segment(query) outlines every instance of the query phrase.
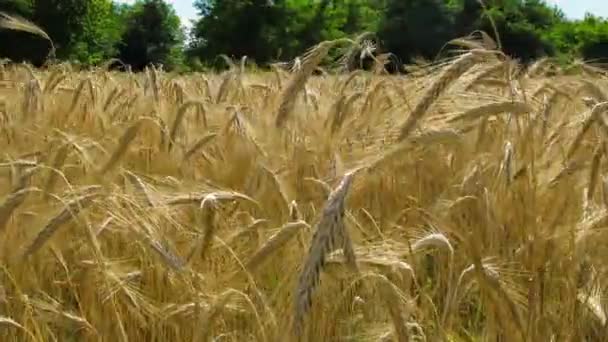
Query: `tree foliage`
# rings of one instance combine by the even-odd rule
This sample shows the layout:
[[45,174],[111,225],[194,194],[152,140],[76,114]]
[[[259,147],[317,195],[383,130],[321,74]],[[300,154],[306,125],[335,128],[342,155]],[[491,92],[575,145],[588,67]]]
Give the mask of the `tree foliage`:
[[[246,57],[260,65],[291,60],[321,41],[354,36],[364,32],[376,33],[376,53],[390,52],[405,62],[421,58],[432,60],[444,49],[446,41],[482,30],[495,38],[504,52],[525,62],[544,56],[555,56],[564,61],[580,58],[598,60],[606,59],[608,55],[608,20],[590,15],[582,20],[568,20],[561,11],[542,0],[265,0],[193,0],[200,18],[194,22],[187,42],[179,19],[168,0],[138,0],[132,5],[119,4],[110,0],[0,0],[0,10],[33,21],[53,38],[58,58],[89,65],[97,65],[110,58],[119,58],[138,71],[148,64],[162,64],[168,69],[182,68],[186,62],[192,67],[215,66],[222,62],[221,54],[236,58]],[[28,33],[0,30],[0,57],[41,63],[48,53],[49,43]]]
[[137,3],[126,16],[126,28],[119,47],[119,55],[121,60],[136,70],[141,70],[146,66],[151,64],[164,66],[170,70],[181,63],[180,53],[183,37],[180,31],[180,20],[172,7],[162,0],[145,0]]

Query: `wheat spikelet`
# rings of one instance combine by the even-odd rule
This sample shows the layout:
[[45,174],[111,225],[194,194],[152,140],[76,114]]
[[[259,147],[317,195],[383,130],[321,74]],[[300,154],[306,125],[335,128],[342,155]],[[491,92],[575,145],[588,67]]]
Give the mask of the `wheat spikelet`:
[[199,340],[206,342],[210,340],[211,331],[213,330],[212,327],[216,319],[221,316],[221,315],[231,298],[238,292],[232,289],[229,289],[222,293],[214,302],[210,307],[205,315],[205,319],[202,323],[203,325],[200,330],[202,333]]
[[68,202],[63,210],[49,221],[45,226],[38,234],[32,243],[28,246],[22,256],[25,258],[33,254],[37,251],[67,222],[78,215],[80,211],[84,210],[87,207],[92,204],[93,200],[102,195],[99,191],[102,187],[94,186],[86,189],[86,194],[76,198]]
[[606,176],[602,176],[602,192],[603,196],[602,197],[604,204],[605,208],[608,209],[608,177]]
[[125,90],[121,90],[117,87],[116,87],[109,93],[107,98],[102,108],[104,112],[108,111],[109,107],[113,103],[115,99],[119,99],[120,97],[126,93],[126,91]]
[[[479,285],[490,295],[490,299],[497,305],[497,313],[502,316],[501,323],[508,329],[514,328],[513,332],[519,341],[524,341],[525,334],[524,325],[516,303],[501,282],[499,273],[486,266],[482,260],[479,253],[479,246],[477,241],[471,240],[469,251],[473,260],[473,269]],[[503,316],[503,309],[500,305],[501,302],[506,304],[506,317]]]
[[[227,240],[227,245],[232,245],[238,240],[244,239],[248,238],[251,234],[255,234],[257,236],[253,239],[257,239],[258,232],[258,228],[260,228],[268,223],[268,220],[262,219],[257,219],[251,223],[251,224],[230,236]],[[250,241],[247,242],[250,243]]]
[[592,108],[590,114],[584,119],[583,126],[572,142],[567,151],[566,158],[569,159],[574,155],[581,143],[585,135],[592,125],[598,118],[601,114],[608,110],[608,102],[603,102],[597,104]]
[[515,101],[517,102],[506,101],[505,102],[492,103],[471,109],[467,111],[454,116],[449,119],[448,122],[453,122],[463,120],[473,120],[488,116],[496,115],[502,113],[507,112],[512,113],[518,115],[532,111],[533,109],[530,105],[524,102]]
[[40,83],[37,79],[34,78],[27,82],[24,94],[24,99],[22,107],[23,116],[23,120],[31,119],[35,113],[41,110],[42,105],[41,100],[42,91]]
[[352,72],[351,72],[346,80],[345,80],[340,89],[340,94],[343,95],[345,94],[346,90],[350,84],[352,82],[359,76],[365,73],[364,72],[363,70],[357,70]]
[[177,205],[184,205],[199,204],[204,208],[204,204],[210,201],[226,201],[235,200],[239,199],[252,204],[259,207],[259,203],[252,198],[246,195],[237,192],[231,191],[217,191],[209,193],[197,193],[182,195],[177,195],[172,197],[165,202],[166,205],[174,206]]
[[371,91],[369,91],[364,103],[362,107],[360,112],[363,113],[367,112],[370,108],[370,107],[374,105],[374,102],[377,96],[388,84],[388,80],[381,80],[374,85]]
[[56,154],[52,165],[52,169],[49,170],[49,175],[43,189],[45,198],[47,201],[48,199],[57,179],[57,175],[56,171],[60,170],[63,166],[68,155],[69,151],[70,143],[67,143],[60,147],[60,148]]
[[413,145],[426,146],[436,144],[451,144],[456,143],[463,138],[463,132],[456,129],[448,128],[446,129],[430,129],[410,137],[408,140],[409,143]]
[[147,69],[146,77],[147,75],[148,79],[148,80],[152,89],[155,102],[156,103],[158,104],[160,100],[160,90],[158,74],[156,68],[153,66],[145,68]]
[[[453,39],[445,44],[450,44],[460,46],[471,49],[484,49],[493,50],[498,48],[497,44],[488,34],[483,31],[475,31],[468,36],[460,38]],[[476,39],[474,36],[475,33],[479,33],[481,35],[481,39]]]
[[189,262],[195,254],[199,254],[201,260],[204,260],[207,254],[208,249],[211,247],[212,241],[214,237],[216,226],[215,222],[216,210],[217,203],[215,198],[211,195],[210,197],[206,197],[201,203],[201,209],[203,212],[204,232],[201,238],[196,242],[188,256],[187,259]]
[[597,120],[599,124],[599,128],[602,132],[604,134],[604,138],[608,138],[608,120],[607,116],[603,113],[599,113],[597,117]]
[[39,189],[33,188],[27,188],[31,178],[37,170],[35,167],[22,172],[15,187],[0,206],[0,232],[4,230],[12,214],[25,200],[28,194]]
[[284,189],[284,187],[276,172],[274,172],[264,165],[259,163],[259,170],[262,175],[264,175],[264,180],[269,182],[272,186],[272,187],[279,196],[281,200],[282,205],[280,209],[282,213],[289,213],[290,203],[288,197]]
[[211,133],[204,136],[197,141],[184,155],[183,161],[184,160],[185,161],[191,158],[196,152],[202,148],[208,143],[214,139],[217,135],[217,133]]
[[496,73],[505,69],[505,62],[496,62],[498,63],[491,64],[472,79],[465,88],[465,90],[469,91],[476,85],[481,83],[485,80],[490,76]]
[[228,94],[230,87],[229,87],[232,80],[236,77],[232,71],[230,71],[225,74],[217,93],[215,103],[218,104],[222,102]]
[[99,171],[101,175],[105,174],[113,168],[120,160],[127,150],[132,141],[136,138],[138,132],[143,124],[144,120],[140,119],[135,123],[128,127],[120,138],[117,146],[115,150],[109,159]]
[[84,88],[88,83],[88,78],[86,78],[81,81],[76,89],[76,90],[73,97],[72,102],[70,106],[69,112],[73,112],[76,108],[84,90]]
[[44,87],[44,94],[51,94],[61,82],[67,78],[67,74],[66,76],[61,69],[55,69],[48,77]]
[[181,123],[185,115],[189,108],[194,107],[198,110],[203,113],[203,119],[205,127],[207,127],[207,120],[205,112],[205,108],[203,103],[199,101],[188,101],[179,107],[175,120],[173,124],[170,132],[169,147],[169,151],[170,151],[174,142]]
[[308,79],[319,64],[323,60],[334,45],[347,41],[346,39],[338,39],[340,40],[326,41],[320,43],[312,49],[307,52],[303,58],[301,69],[293,75],[286,87],[281,94],[281,102],[275,116],[275,124],[277,128],[282,127],[292,111],[298,95],[304,88]]
[[545,138],[546,134],[550,120],[549,121],[550,114],[555,106],[559,98],[559,94],[555,91],[545,103],[543,110],[541,114],[542,125],[541,138]]
[[451,298],[455,295],[454,290],[452,287],[454,266],[454,249],[448,238],[443,234],[439,232],[431,232],[418,239],[411,245],[411,249],[414,253],[427,248],[432,247],[447,250],[449,259],[448,270],[448,286],[446,292],[446,303],[442,317],[442,322],[446,322],[450,308],[449,303],[451,302]]
[[300,220],[302,215],[301,214],[298,208],[298,205],[296,201],[294,200],[292,200],[289,205],[289,216],[290,220],[295,222]]
[[335,122],[340,119],[341,118],[339,118],[343,109],[346,97],[342,95],[333,103],[329,111],[329,115],[326,120],[324,126],[327,127],[331,125],[332,131],[333,133],[333,127],[336,126]]
[[0,316],[0,324],[9,325],[17,328],[21,330],[27,334],[31,339],[33,341],[39,340],[37,339],[31,331],[25,328],[25,327],[14,320],[13,319],[6,316]]
[[[195,202],[200,203],[200,208],[203,213],[204,226],[205,230],[201,238],[197,241],[196,241],[189,254],[186,260],[190,261],[195,254],[199,254],[201,261],[205,259],[208,251],[211,247],[212,242],[215,235],[216,225],[214,221],[216,216],[216,212],[220,201],[227,201],[239,199],[247,201],[256,205],[260,205],[249,197],[235,192],[214,192],[201,196],[195,197]],[[188,203],[185,199],[179,198],[170,202],[170,204],[180,203],[181,204]],[[191,198],[189,202],[193,202]]]
[[[352,254],[353,249],[352,246],[346,247],[348,235],[343,222],[344,208],[345,199],[356,172],[350,172],[345,175],[339,185],[330,195],[325,205],[319,222],[317,223],[315,232],[302,270],[300,274],[296,292],[295,315],[295,319],[294,323],[296,332],[301,332],[304,316],[308,311],[312,304],[312,294],[320,279],[320,273],[325,263],[326,255],[331,252],[342,244],[343,250],[346,254],[348,249]],[[354,253],[350,258],[354,258]]]
[[272,64],[271,67],[272,72],[274,76],[276,84],[278,90],[281,90],[283,87],[281,74],[281,70],[279,66],[280,65]]
[[392,320],[395,333],[398,342],[408,342],[410,338],[406,323],[409,310],[407,311],[403,310],[403,297],[397,287],[389,281],[386,277],[379,275],[375,275],[377,280],[376,284],[383,301],[389,312]]
[[600,289],[593,289],[589,291],[578,291],[577,296],[577,301],[584,305],[587,309],[599,322],[601,326],[605,326],[607,321],[607,316],[604,308],[602,304],[602,297]]
[[514,166],[513,165],[513,146],[511,142],[507,141],[504,146],[503,161],[501,162],[500,171],[502,173],[504,173],[505,177],[506,185],[510,185],[513,179],[514,174],[513,173]]
[[600,168],[601,164],[601,159],[603,155],[604,150],[601,146],[597,146],[594,152],[590,169],[589,178],[589,182],[587,196],[587,201],[590,202],[592,201],[595,191],[596,186],[598,181]]
[[541,75],[544,70],[544,69],[551,61],[551,59],[547,57],[544,57],[535,62],[528,68],[527,73],[527,77],[532,78],[536,77]]
[[309,227],[307,223],[303,221],[301,221],[286,223],[279,231],[268,239],[264,245],[254,253],[254,255],[246,262],[245,267],[251,272],[252,272],[264,263],[264,262],[272,253],[288,243],[302,228],[307,228]]
[[464,55],[447,67],[435,82],[433,82],[404,123],[400,126],[400,134],[398,140],[401,141],[407,137],[415,127],[416,123],[422,118],[431,106],[448,88],[455,80],[475,65],[479,59],[479,55],[471,52]]
[[147,188],[143,182],[138,176],[133,173],[129,171],[128,171],[126,172],[125,173],[126,177],[142,196],[146,205],[150,207],[154,207],[155,205],[153,201],[148,192]]
[[147,237],[148,243],[151,248],[158,253],[162,260],[170,267],[175,271],[179,271],[183,270],[185,263],[178,255],[174,253],[167,247],[162,245],[160,242],[156,241],[149,237]]
[[608,96],[597,84],[586,79],[582,79],[583,85],[584,84],[581,90],[587,90],[593,97],[596,101],[600,102],[604,102],[608,101]]
[[[446,329],[450,327],[450,321],[452,309],[458,307],[458,298],[459,292],[465,285],[465,281],[470,281],[470,277],[475,270],[475,265],[470,265],[463,270],[460,274],[456,283],[454,287],[453,295],[448,300],[446,304],[447,309],[446,310],[447,316],[444,317],[442,321],[443,325]],[[491,264],[487,263],[482,263],[483,271],[487,276],[493,279],[498,280],[500,276],[498,272],[494,269]]]
[[95,334],[97,334],[96,330],[86,319],[66,310],[62,310],[61,304],[52,298],[48,298],[49,301],[26,299],[28,305],[39,315],[50,315],[49,319],[52,321],[63,321],[75,324],[78,328],[84,328]]

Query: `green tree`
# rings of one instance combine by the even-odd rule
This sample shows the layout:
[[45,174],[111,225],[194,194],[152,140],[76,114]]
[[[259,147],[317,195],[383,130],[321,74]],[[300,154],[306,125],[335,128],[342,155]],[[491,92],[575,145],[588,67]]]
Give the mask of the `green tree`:
[[141,70],[151,64],[161,64],[168,70],[181,66],[183,61],[182,54],[182,48],[184,36],[180,26],[180,20],[172,6],[161,0],[143,0],[136,3],[126,16],[125,31],[121,41],[118,47],[120,59],[135,70]]
[[81,62],[85,64],[90,64],[112,56],[115,52],[113,47],[120,35],[119,28],[120,26],[114,11],[114,3],[110,0],[28,0],[19,3],[27,3],[27,7],[20,6],[19,8],[27,8],[26,18],[30,19],[42,28],[52,39],[56,48],[56,56],[61,59],[66,59]]
[[588,14],[583,21],[579,22],[575,29],[579,38],[578,51],[581,57],[587,60],[591,60],[595,62],[608,62],[608,20]]
[[201,19],[195,24],[193,32],[193,41],[188,54],[208,63],[217,60],[218,55],[223,54],[237,58],[245,56],[262,65],[277,59],[290,60],[321,41],[353,35],[363,31],[375,31],[378,23],[380,4],[386,0],[321,0],[317,1],[301,0],[235,0],[231,1],[213,0],[196,0],[195,5],[199,11]]
[[[549,6],[542,0],[485,0],[486,10],[484,10],[478,0],[450,0],[449,5],[454,13],[455,21],[455,27],[454,31],[457,36],[463,36],[478,30],[484,31],[492,36],[502,44],[503,51],[513,57],[526,61],[555,53],[555,47],[546,34],[553,28],[566,20],[563,15],[558,9]],[[495,26],[499,37],[495,37]]]
[[26,18],[30,18],[32,13],[32,4],[31,0],[0,0],[0,11],[13,15],[17,15]]
[[378,35],[384,48],[400,57],[405,62],[412,61],[415,57],[433,58],[447,41],[454,37],[453,30],[453,16],[446,2],[442,0],[389,0],[379,24]]
[[63,59],[69,59],[74,44],[84,31],[84,22],[83,18],[86,18],[90,1],[86,0],[33,0],[33,10],[32,17],[33,21],[42,27],[53,40],[56,48],[57,57]]
[[279,0],[272,2],[265,0],[236,0],[232,1],[214,0],[196,0],[194,3],[199,12],[201,18],[193,27],[193,40],[190,53],[195,55],[208,62],[216,59],[218,55],[224,54],[238,58],[243,56],[247,56],[261,64],[265,63],[276,57],[280,48],[289,49],[289,46],[281,46],[286,36],[291,33],[289,25],[294,19],[289,17],[298,13],[290,12],[285,1]]
[[608,62],[608,20],[591,15],[587,15],[583,20],[573,21],[566,21],[554,26],[547,35],[555,46],[560,57],[565,60],[569,60],[576,56],[587,60]]
[[90,65],[97,64],[117,54],[116,44],[120,41],[123,29],[123,23],[120,14],[120,8],[114,3],[107,0],[91,0],[87,9],[87,15],[82,18],[83,24],[83,28],[80,34],[74,40],[70,49],[70,58],[78,61],[86,65]]

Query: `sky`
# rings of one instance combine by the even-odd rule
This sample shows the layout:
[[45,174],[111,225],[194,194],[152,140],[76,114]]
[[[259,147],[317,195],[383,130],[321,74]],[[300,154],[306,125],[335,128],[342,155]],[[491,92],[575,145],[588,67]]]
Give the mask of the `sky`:
[[[565,14],[569,18],[576,19],[580,19],[584,18],[585,14],[588,12],[597,16],[600,16],[608,18],[608,0],[545,0],[550,4],[554,4],[561,8]],[[183,0],[175,0],[177,1],[181,1],[188,2]]]
[[[608,0],[545,0],[550,4],[554,4],[561,8],[567,17],[573,19],[582,19],[587,12],[600,16],[608,18]],[[191,27],[190,21],[197,18],[197,12],[193,5],[193,0],[165,0],[169,3],[171,3],[180,17],[183,25],[189,28]],[[135,0],[117,0],[120,2],[133,3]]]
[[[181,19],[182,25],[183,25],[189,28],[191,27],[191,20],[196,19],[198,15],[196,10],[193,5],[193,0],[165,0],[166,2],[171,4],[174,8]],[[135,0],[117,0],[117,2],[122,3],[131,3],[131,4],[135,2]]]

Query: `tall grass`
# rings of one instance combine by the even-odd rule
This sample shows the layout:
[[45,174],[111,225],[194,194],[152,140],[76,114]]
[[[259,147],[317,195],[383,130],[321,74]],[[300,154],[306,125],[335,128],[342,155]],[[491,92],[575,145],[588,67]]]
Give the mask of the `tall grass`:
[[54,65],[43,71],[7,64],[1,74],[0,179],[0,340],[5,341],[605,341],[608,229],[606,143],[608,137],[607,78],[590,67],[582,75],[543,72],[553,66],[547,59],[529,69],[477,44],[461,55],[427,66],[415,74],[392,76],[371,72],[313,75],[312,71],[332,43],[324,43],[303,56],[300,66],[290,71],[248,72],[244,63],[223,74],[176,76],[153,68],[146,73],[76,72]]

